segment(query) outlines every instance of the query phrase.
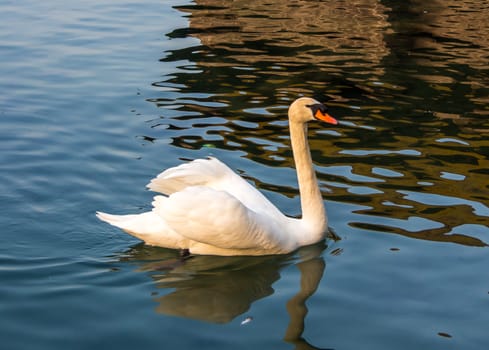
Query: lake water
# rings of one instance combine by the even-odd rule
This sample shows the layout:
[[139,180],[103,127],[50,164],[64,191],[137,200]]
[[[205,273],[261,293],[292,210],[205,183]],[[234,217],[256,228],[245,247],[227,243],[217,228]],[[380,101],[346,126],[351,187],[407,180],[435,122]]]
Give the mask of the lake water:
[[[2,231],[0,238],[0,344],[3,349],[150,349],[154,348],[205,349],[486,349],[489,345],[489,37],[488,4],[477,0],[420,1],[358,0],[333,2],[313,1],[224,1],[220,0],[130,1],[4,0],[0,2],[0,200]],[[326,101],[332,114],[343,123],[338,126],[310,125],[310,143],[332,230],[342,239],[326,241],[286,256],[256,257],[196,257],[182,262],[175,251],[148,246],[95,218],[94,212],[133,213],[149,210],[152,195],[144,186],[162,170],[187,160],[212,155],[221,159],[261,189],[278,207],[291,216],[301,214],[285,113],[290,102],[302,94]]]

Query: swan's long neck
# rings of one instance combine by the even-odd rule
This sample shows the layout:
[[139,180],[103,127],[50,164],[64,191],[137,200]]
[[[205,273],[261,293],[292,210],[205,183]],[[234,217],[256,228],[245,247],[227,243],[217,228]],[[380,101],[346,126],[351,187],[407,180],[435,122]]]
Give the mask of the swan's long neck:
[[289,126],[293,153],[297,174],[299,187],[302,213],[302,222],[316,234],[321,235],[326,231],[327,225],[327,219],[321,193],[317,181],[316,175],[313,166],[309,147],[307,139],[307,124],[289,120]]

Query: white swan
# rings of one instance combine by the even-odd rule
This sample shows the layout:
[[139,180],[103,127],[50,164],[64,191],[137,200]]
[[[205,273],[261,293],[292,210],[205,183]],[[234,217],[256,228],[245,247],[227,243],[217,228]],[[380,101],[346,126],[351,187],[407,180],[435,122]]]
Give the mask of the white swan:
[[220,161],[214,158],[196,160],[165,170],[150,182],[147,187],[151,190],[167,194],[155,196],[152,211],[134,215],[114,215],[97,212],[97,217],[152,245],[185,250],[193,254],[226,255],[263,255],[288,253],[302,246],[313,244],[323,239],[327,230],[327,218],[321,194],[313,167],[307,137],[307,122],[316,119],[337,125],[336,120],[328,114],[326,106],[311,98],[302,97],[292,103],[288,111],[291,142],[296,168],[301,199],[302,219],[286,217],[255,188]]

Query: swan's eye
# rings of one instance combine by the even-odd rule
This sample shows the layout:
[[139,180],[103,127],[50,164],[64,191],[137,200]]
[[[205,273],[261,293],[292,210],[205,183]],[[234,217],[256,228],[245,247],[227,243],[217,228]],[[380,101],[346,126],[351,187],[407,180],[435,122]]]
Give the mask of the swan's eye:
[[335,119],[328,114],[328,108],[324,104],[318,103],[317,104],[307,105],[311,110],[315,119],[316,119],[332,124],[337,124],[337,123],[336,119]]
[[328,112],[328,108],[323,104],[321,103],[317,103],[315,104],[307,105],[312,111],[312,112],[315,117],[318,111],[319,111],[323,114],[325,114]]

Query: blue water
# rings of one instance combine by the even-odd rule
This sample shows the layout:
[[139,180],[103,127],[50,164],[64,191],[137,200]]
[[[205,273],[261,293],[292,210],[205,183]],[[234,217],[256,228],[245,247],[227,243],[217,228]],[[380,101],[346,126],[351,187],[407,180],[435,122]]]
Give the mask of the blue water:
[[[315,1],[264,2],[172,1],[28,1],[0,1],[0,203],[2,231],[0,235],[0,344],[6,349],[200,348],[205,349],[297,348],[370,349],[485,349],[489,344],[489,282],[487,278],[489,230],[489,69],[489,25],[486,19],[487,6],[476,1],[421,2],[357,1],[334,3]],[[285,116],[288,104],[302,94],[326,101],[333,115],[343,123],[336,127],[310,126],[311,146],[332,229],[339,237],[285,256],[231,258],[200,256],[182,262],[175,251],[151,247],[97,220],[93,212],[134,213],[149,210],[153,194],[144,188],[151,178],[164,169],[190,159],[216,155],[258,187],[285,213],[298,216],[300,204],[288,139]]]

